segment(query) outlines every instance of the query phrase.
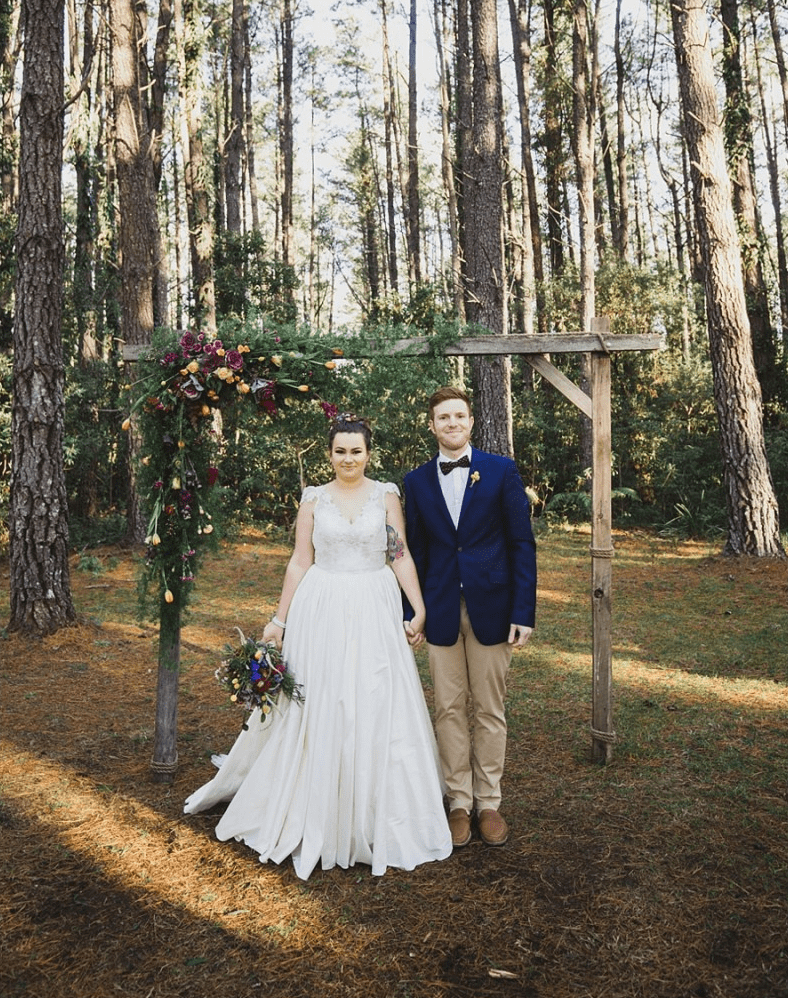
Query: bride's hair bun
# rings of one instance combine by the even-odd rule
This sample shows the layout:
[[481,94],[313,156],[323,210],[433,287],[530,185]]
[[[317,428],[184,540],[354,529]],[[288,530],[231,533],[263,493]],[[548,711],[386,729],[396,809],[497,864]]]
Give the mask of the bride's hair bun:
[[333,419],[330,426],[328,438],[330,448],[333,444],[334,439],[337,433],[343,432],[348,433],[361,433],[366,441],[367,450],[371,449],[372,437],[371,425],[368,419],[349,412],[340,412]]

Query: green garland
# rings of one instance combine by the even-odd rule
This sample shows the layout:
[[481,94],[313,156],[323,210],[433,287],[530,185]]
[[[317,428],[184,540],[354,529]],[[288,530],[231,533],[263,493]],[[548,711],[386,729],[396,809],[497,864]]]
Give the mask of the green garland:
[[214,337],[187,332],[180,335],[159,332],[147,357],[139,362],[139,378],[128,390],[137,394],[122,428],[139,432],[136,487],[138,498],[148,518],[145,565],[140,581],[140,609],[142,615],[160,619],[164,610],[178,611],[187,605],[202,555],[216,541],[220,491],[217,487],[221,437],[216,414],[239,401],[253,404],[265,419],[278,418],[290,397],[317,401],[329,419],[337,412],[334,406],[320,398],[343,351],[315,338],[303,341],[271,329],[244,335],[240,329]]

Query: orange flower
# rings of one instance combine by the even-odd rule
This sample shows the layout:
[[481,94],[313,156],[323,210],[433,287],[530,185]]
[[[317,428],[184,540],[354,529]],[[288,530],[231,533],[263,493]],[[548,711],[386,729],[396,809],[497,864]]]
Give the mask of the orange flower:
[[164,598],[166,603],[170,604],[174,602],[174,595],[171,590],[167,589],[164,594]]
[[327,361],[324,365],[327,369],[332,370],[337,367],[336,366],[336,362],[334,361]]

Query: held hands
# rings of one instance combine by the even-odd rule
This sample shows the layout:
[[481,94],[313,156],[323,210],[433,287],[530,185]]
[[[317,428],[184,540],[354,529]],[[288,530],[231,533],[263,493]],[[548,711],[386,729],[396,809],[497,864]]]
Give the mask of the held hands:
[[509,644],[515,647],[523,647],[531,636],[534,628],[512,623],[510,629],[508,640]]
[[404,626],[408,642],[414,649],[425,641],[424,630],[426,619],[426,614],[422,612],[414,614],[414,617],[409,621],[404,621]]

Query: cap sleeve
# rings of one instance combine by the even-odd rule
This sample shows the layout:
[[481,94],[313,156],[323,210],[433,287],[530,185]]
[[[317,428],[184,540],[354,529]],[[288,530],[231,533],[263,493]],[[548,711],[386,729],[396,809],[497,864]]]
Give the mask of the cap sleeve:
[[396,484],[391,482],[380,482],[379,485],[384,494],[392,493],[400,497],[400,490]]
[[302,504],[316,502],[320,495],[320,486],[306,486],[302,493],[300,502]]

